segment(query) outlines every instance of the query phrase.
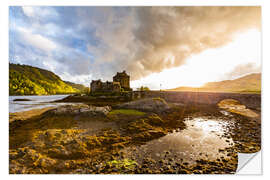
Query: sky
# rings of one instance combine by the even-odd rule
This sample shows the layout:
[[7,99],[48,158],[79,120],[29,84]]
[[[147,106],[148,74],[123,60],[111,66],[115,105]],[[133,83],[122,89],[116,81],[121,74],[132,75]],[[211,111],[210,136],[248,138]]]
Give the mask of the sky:
[[112,81],[112,76],[121,71],[126,70],[131,77],[131,87],[147,86],[153,89],[167,89],[182,86],[190,86],[197,87],[209,82],[237,78],[250,73],[257,73],[261,71],[261,7],[135,7],[79,7],[17,6],[9,8],[9,62],[34,66],[49,70],[60,76],[64,80],[89,86],[90,81],[99,79]]

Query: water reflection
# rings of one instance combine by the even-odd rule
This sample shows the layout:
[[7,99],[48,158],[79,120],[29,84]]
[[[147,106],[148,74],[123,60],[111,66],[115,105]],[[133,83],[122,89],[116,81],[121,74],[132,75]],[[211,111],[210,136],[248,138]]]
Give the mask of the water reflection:
[[233,116],[230,112],[221,110],[220,112],[224,115],[229,117],[233,117]]
[[177,161],[177,160],[182,161],[189,162],[189,164],[194,164],[197,160],[202,159],[211,160],[215,160],[222,157],[226,158],[226,154],[223,153],[222,149],[228,148],[233,146],[234,144],[232,139],[221,137],[228,131],[227,127],[233,125],[233,123],[226,122],[221,120],[217,120],[204,118],[194,118],[192,119],[186,119],[185,122],[187,128],[178,132],[174,132],[167,135],[159,139],[151,141],[144,145],[134,148],[133,147],[133,152],[126,154],[139,154],[141,155],[136,155],[139,160],[146,157],[150,157],[156,160],[161,159],[165,159],[166,157],[170,157]]
[[[59,105],[68,104],[66,103],[50,103],[53,101],[62,99],[68,96],[69,95],[47,95],[49,96],[43,95],[45,96],[9,96],[9,112],[14,112],[27,111],[32,109],[41,108],[59,106]],[[14,99],[28,99],[32,101],[14,101]]]

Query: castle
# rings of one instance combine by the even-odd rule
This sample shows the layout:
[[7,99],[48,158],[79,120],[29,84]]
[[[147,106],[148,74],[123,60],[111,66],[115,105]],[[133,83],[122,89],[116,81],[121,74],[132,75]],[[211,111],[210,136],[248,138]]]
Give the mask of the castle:
[[100,92],[120,92],[121,90],[121,89],[125,91],[132,91],[132,89],[130,87],[130,76],[125,73],[127,72],[124,71],[122,72],[116,72],[118,73],[114,76],[113,77],[113,82],[108,82],[110,81],[103,82],[99,79],[100,80],[93,80],[90,85],[91,87],[91,93]]

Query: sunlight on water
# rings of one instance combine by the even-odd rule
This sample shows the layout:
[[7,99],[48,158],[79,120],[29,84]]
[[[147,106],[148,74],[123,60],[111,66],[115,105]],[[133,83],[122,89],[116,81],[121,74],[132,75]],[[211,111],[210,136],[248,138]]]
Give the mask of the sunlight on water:
[[229,124],[225,122],[223,122],[221,123],[217,121],[211,120],[209,120],[205,121],[205,120],[201,118],[196,118],[198,119],[195,119],[191,121],[187,121],[185,122],[188,127],[192,127],[197,128],[198,131],[203,131],[204,133],[208,133],[212,131],[214,131],[218,133],[222,133],[224,131],[224,127],[222,126]]
[[191,164],[200,159],[215,160],[221,157],[226,157],[226,154],[221,153],[219,150],[231,147],[234,145],[232,138],[226,138],[222,137],[227,131],[227,127],[233,125],[233,123],[229,123],[221,120],[210,119],[204,118],[195,118],[191,119],[186,119],[185,122],[187,128],[178,132],[175,131],[161,138],[149,142],[144,145],[136,147],[136,152],[144,154],[143,157],[150,157],[154,159],[160,159],[163,152],[170,151],[175,156],[172,158],[180,160],[181,159],[190,163]]

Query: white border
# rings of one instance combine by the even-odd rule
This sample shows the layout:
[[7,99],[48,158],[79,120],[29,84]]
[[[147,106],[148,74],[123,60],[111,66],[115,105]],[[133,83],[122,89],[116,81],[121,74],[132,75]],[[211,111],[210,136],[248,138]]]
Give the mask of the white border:
[[[269,172],[267,164],[270,164],[265,160],[270,159],[269,154],[269,138],[270,119],[268,114],[270,105],[270,99],[269,95],[270,89],[270,83],[269,79],[270,75],[270,25],[270,1],[268,0],[117,0],[70,0],[0,0],[0,20],[1,26],[0,43],[1,57],[0,61],[1,85],[1,93],[0,91],[1,104],[0,108],[1,114],[0,127],[1,125],[1,168],[0,166],[1,174],[1,178],[6,179],[6,178],[35,179],[61,178],[61,177],[70,179],[77,178],[91,179],[94,178],[108,178],[117,179],[122,178],[127,179],[148,178],[156,178],[160,179],[169,178],[201,178],[205,179],[218,178],[234,178],[257,179],[266,178],[269,176]],[[122,176],[82,175],[65,176],[51,175],[45,176],[37,175],[8,175],[8,99],[8,5],[39,5],[56,6],[69,5],[81,6],[79,5],[88,6],[108,6],[112,5],[117,6],[127,6],[125,5],[134,6],[152,6],[150,5],[159,6],[171,6],[175,5],[184,6],[222,6],[220,5],[229,6],[262,6],[262,16],[263,28],[262,35],[263,39],[262,44],[263,57],[262,95],[262,142],[263,152],[262,156],[264,160],[262,166],[264,170],[263,172],[263,176],[238,176],[233,175],[229,176],[225,175],[213,176],[202,175],[198,176],[194,175],[186,175],[188,176],[180,175],[175,176],[161,175],[155,175],[139,176],[141,175],[130,176],[122,175]]]

